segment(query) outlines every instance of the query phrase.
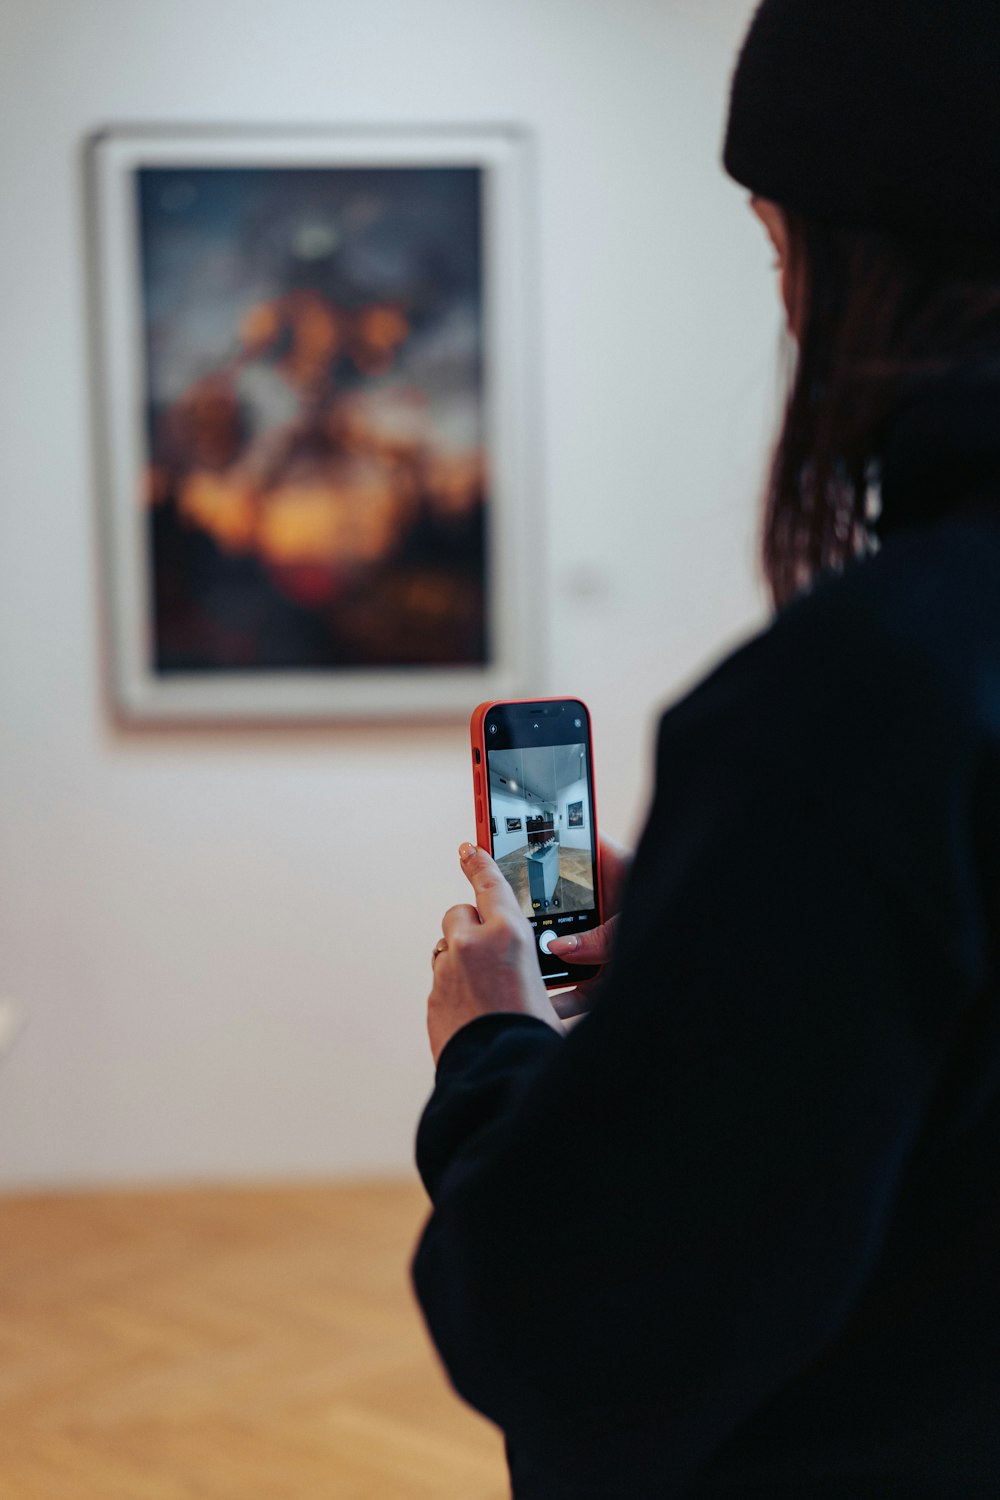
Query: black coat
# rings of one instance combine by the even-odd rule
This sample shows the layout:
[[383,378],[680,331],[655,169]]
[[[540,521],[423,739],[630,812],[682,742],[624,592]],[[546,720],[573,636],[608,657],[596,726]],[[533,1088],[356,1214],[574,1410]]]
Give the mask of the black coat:
[[926,513],[927,464],[886,494],[882,550],[798,597],[661,719],[655,795],[625,895],[616,957],[594,1010],[563,1038],[539,1020],[503,1015],[473,1020],[446,1044],[417,1137],[417,1164],[434,1205],[411,1268],[428,1327],[457,1392],[505,1431],[516,1500],[666,1500],[674,1496],[782,1500],[996,1500],[1000,1493],[1000,1038],[996,898],[1000,883],[1000,508],[1000,497],[943,519]]

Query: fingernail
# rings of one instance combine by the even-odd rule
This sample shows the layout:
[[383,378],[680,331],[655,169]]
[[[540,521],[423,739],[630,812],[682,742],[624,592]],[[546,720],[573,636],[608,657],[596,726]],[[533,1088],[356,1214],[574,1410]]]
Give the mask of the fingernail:
[[554,939],[550,941],[549,950],[561,953],[566,953],[574,951],[580,946],[580,938],[576,935],[567,935],[567,936]]
[[463,843],[459,848],[460,859],[464,862],[472,861],[478,852],[477,846],[470,843]]

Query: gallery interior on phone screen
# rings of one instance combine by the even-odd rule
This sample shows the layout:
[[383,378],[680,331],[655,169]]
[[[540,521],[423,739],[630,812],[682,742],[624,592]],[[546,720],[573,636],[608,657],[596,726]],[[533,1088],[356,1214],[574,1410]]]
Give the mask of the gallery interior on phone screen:
[[537,928],[543,922],[568,930],[593,924],[595,913],[595,863],[586,743],[578,743],[487,749],[491,831],[495,860],[517,895],[521,909]]

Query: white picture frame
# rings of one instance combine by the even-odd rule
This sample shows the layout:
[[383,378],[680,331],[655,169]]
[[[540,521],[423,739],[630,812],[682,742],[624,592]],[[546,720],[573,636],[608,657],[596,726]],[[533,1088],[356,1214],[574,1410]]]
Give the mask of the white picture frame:
[[[530,222],[531,140],[520,129],[301,129],[123,126],[96,131],[85,143],[98,488],[109,688],[112,710],[125,721],[232,723],[467,716],[475,702],[536,692],[541,654],[531,532],[538,521]],[[287,480],[321,427],[330,436],[320,480]],[[423,392],[427,409],[400,439],[389,421],[402,392]],[[449,213],[477,224],[477,241],[448,260]],[[247,388],[266,392],[249,422],[243,416]],[[398,356],[405,369],[398,380],[384,361]],[[353,385],[335,371],[353,359]],[[185,559],[203,554],[212,562],[200,571]],[[351,421],[366,436],[347,447]],[[313,223],[294,206],[316,204]]]

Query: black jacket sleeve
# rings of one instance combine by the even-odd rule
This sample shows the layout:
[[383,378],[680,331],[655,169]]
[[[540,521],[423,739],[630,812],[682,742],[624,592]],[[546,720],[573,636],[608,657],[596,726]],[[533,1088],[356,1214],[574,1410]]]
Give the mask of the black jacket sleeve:
[[[582,1453],[652,1410],[673,1477],[690,1476],[750,1412],[818,1355],[844,1325],[875,1263],[946,1052],[972,988],[954,938],[959,915],[947,909],[937,927],[923,921],[925,886],[949,891],[961,847],[947,767],[955,757],[955,729],[916,666],[823,618],[817,629],[758,636],[661,721],[655,799],[626,890],[616,961],[596,1008],[563,1039],[540,1022],[497,1015],[470,1024],[445,1047],[417,1139],[417,1163],[434,1204],[411,1266],[414,1286],[432,1336],[457,1392],[536,1454]],[[923,771],[890,767],[919,728]],[[920,810],[914,850],[892,846],[893,830]],[[869,771],[840,761],[866,752]],[[908,865],[911,854],[926,861],[917,878]]]

